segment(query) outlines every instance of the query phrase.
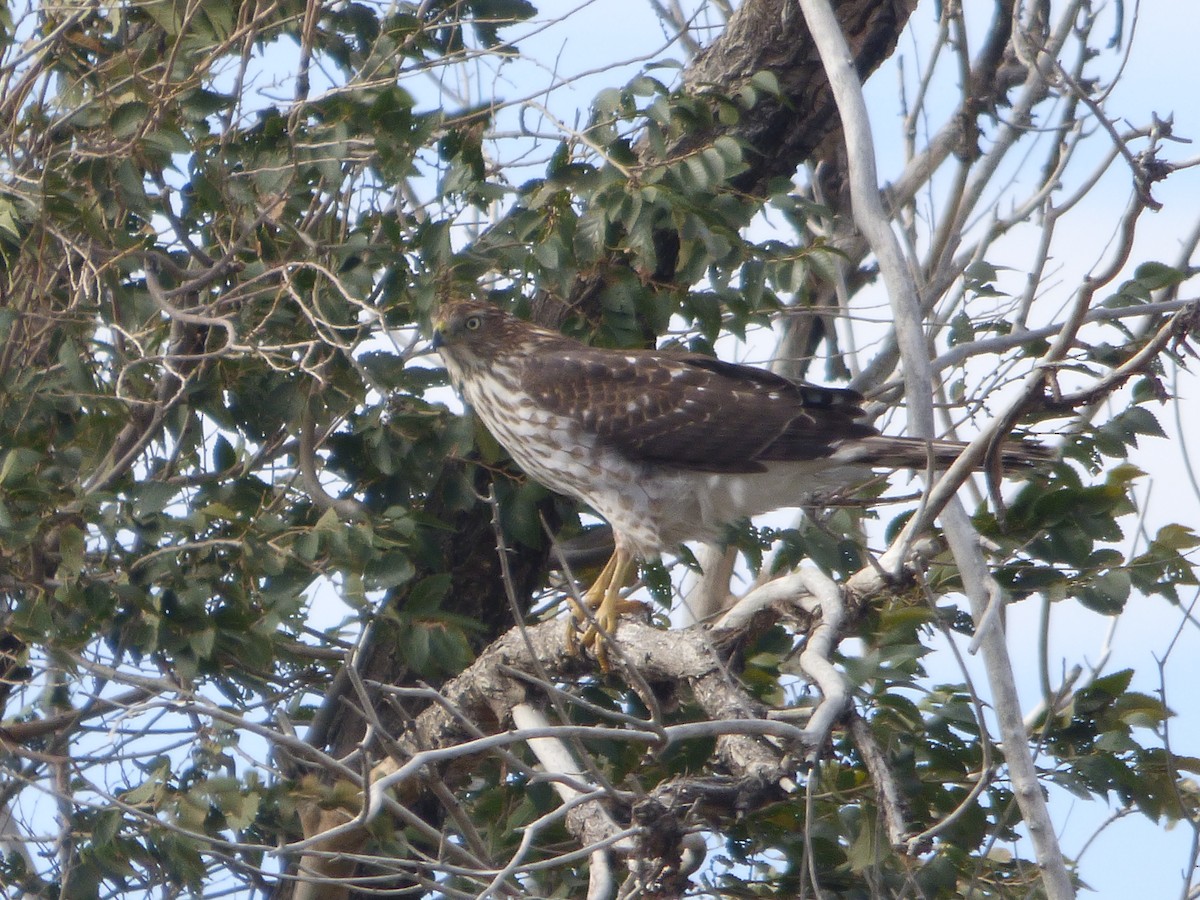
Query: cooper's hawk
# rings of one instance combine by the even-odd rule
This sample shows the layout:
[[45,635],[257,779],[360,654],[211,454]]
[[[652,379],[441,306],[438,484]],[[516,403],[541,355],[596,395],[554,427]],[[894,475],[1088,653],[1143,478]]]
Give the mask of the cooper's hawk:
[[[930,461],[943,466],[952,462],[966,445],[956,442],[885,436],[861,421],[860,394],[794,382],[764,370],[673,350],[611,350],[591,347],[558,333],[532,325],[483,302],[461,300],[445,304],[436,316],[433,346],[440,351],[452,381],[498,441],[526,473],[549,488],[583,501],[611,524],[617,545],[614,554],[583,598],[603,632],[614,632],[622,605],[618,597],[635,560],[660,553],[689,540],[718,541],[732,522],[774,509],[795,506],[869,480],[876,469],[926,468]],[[1046,451],[1034,444],[1009,444],[1002,449],[1002,465],[1019,468],[1046,459]],[[594,626],[584,637],[585,644],[597,640]]]

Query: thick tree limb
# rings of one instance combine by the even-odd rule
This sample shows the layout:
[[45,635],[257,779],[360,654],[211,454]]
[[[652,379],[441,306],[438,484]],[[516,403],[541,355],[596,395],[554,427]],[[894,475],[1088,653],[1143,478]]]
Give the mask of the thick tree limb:
[[[734,94],[758,72],[773,73],[781,89],[778,97],[764,97],[734,125],[692,133],[669,149],[672,156],[705,146],[722,134],[731,133],[748,145],[750,168],[732,181],[734,187],[747,193],[758,193],[772,177],[791,177],[800,163],[812,157],[819,147],[838,130],[838,112],[811,33],[790,0],[747,0],[734,12],[720,38],[698,54],[684,76],[684,87],[698,94],[712,88],[728,95]],[[836,17],[851,46],[855,70],[864,79],[892,54],[902,30],[917,4],[911,0],[846,0],[837,4]]]
[[[704,712],[705,721],[659,729],[597,728],[561,725],[545,730],[527,728],[517,734],[505,734],[514,710],[529,709],[538,689],[526,679],[513,677],[513,672],[536,672],[554,679],[575,678],[592,671],[592,661],[568,653],[562,622],[552,621],[535,626],[514,629],[486,649],[471,667],[443,687],[440,702],[420,713],[406,732],[395,736],[396,753],[371,770],[367,795],[359,794],[359,806],[311,811],[305,822],[306,839],[284,850],[302,853],[300,869],[315,876],[297,887],[295,896],[304,900],[335,900],[346,895],[350,887],[328,885],[328,875],[344,873],[338,854],[353,856],[362,846],[370,820],[386,807],[382,796],[430,775],[435,764],[457,761],[517,741],[554,741],[572,734],[631,740],[650,746],[707,735],[715,736],[715,752],[721,766],[748,789],[790,789],[792,782],[782,746],[804,747],[808,732],[768,718],[764,707],[752,700],[730,676],[717,649],[737,641],[742,630],[711,631],[702,625],[672,633],[627,620],[614,637],[614,650],[648,682],[679,684]],[[588,852],[601,847],[636,857],[650,835],[644,830],[631,834],[618,824],[578,772],[555,772],[560,796],[571,795],[564,823]],[[678,860],[696,855],[681,833],[675,855]],[[550,763],[565,771],[573,765]]]

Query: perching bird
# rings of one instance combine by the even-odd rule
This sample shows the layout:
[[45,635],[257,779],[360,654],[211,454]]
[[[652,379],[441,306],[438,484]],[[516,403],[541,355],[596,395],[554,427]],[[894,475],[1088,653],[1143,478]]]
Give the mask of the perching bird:
[[[583,501],[612,526],[616,551],[583,598],[603,633],[614,633],[622,605],[618,596],[636,559],[653,556],[689,540],[718,542],[736,520],[780,508],[797,506],[871,479],[875,471],[949,465],[966,445],[958,442],[884,436],[862,421],[861,394],[794,382],[765,370],[692,353],[669,350],[617,350],[596,348],[517,318],[489,304],[462,299],[445,304],[435,316],[433,346],[439,350],[454,386],[523,471],[549,488]],[[1049,454],[1037,444],[1013,443],[1001,448],[1003,467],[1025,468],[1047,460]],[[584,637],[585,644],[598,640],[593,626]]]

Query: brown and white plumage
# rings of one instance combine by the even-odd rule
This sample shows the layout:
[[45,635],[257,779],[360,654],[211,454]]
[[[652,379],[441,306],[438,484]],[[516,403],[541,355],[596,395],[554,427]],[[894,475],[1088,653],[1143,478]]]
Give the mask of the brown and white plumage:
[[[796,383],[767,371],[681,351],[599,349],[520,320],[486,303],[464,300],[447,303],[436,317],[434,342],[455,385],[498,441],[527,474],[552,489],[584,501],[612,525],[618,549],[604,577],[623,579],[634,557],[651,555],[689,540],[717,541],[731,522],[774,509],[805,504],[815,498],[867,481],[876,469],[925,468],[931,456],[938,465],[950,464],[965,444],[884,436],[862,421],[861,396],[852,391]],[[1040,461],[1045,452],[1030,445],[1011,445],[1002,450],[1003,464],[1014,468]],[[615,628],[615,614],[603,625]]]

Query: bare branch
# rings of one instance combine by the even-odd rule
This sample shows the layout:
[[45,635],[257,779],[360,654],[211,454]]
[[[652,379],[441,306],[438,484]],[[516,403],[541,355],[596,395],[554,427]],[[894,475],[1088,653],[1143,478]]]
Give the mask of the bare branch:
[[[905,373],[908,410],[917,435],[933,436],[932,377],[923,335],[917,291],[879,198],[870,128],[860,86],[848,63],[848,51],[827,0],[801,0],[801,7],[818,44],[838,102],[847,142],[856,221],[872,245],[888,286]],[[1038,781],[1028,743],[1003,634],[1000,628],[988,628],[982,633],[985,659],[1015,791],[1035,847],[1048,895],[1055,900],[1074,897],[1074,891]],[[978,624],[1000,590],[983,560],[978,537],[960,503],[951,497],[942,511],[943,528],[958,566]]]

